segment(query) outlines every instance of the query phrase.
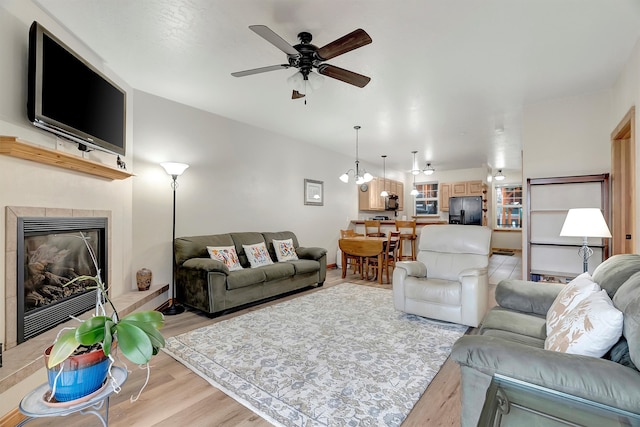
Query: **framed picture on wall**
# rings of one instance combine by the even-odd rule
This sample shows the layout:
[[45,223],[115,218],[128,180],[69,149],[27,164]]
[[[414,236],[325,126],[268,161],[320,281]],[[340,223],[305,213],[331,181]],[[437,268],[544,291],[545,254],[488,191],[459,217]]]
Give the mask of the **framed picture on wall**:
[[308,179],[304,179],[304,204],[306,205],[323,206],[323,181],[312,180]]

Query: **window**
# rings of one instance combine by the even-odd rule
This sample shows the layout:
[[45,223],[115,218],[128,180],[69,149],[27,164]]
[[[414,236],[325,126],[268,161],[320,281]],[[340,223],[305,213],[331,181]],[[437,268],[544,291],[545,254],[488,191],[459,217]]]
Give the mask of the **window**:
[[496,221],[495,223],[497,228],[520,229],[522,228],[522,185],[505,185],[503,186],[496,186]]
[[415,215],[438,215],[438,183],[423,183],[419,184],[416,184],[416,188],[419,194],[415,196]]

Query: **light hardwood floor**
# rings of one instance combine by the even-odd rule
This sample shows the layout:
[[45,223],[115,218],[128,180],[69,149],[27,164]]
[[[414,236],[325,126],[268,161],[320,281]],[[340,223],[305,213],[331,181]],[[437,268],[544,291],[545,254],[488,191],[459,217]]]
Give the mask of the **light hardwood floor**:
[[[265,427],[271,424],[212,386],[166,354],[162,352],[152,360],[151,378],[146,388],[137,402],[131,403],[128,398],[139,390],[146,378],[146,371],[135,370],[131,373],[120,394],[110,398],[109,427],[152,426],[240,426]],[[406,427],[419,426],[460,426],[460,374],[458,365],[448,359],[402,425]],[[188,311],[177,316],[167,317],[166,326],[162,331],[165,337],[176,335],[200,327],[221,321],[263,307],[264,304],[211,320],[198,312]],[[507,277],[520,278],[520,257],[495,256],[491,257],[489,269],[490,293],[490,305],[495,304],[492,297],[496,282]],[[29,426],[50,426],[83,427],[101,425],[93,415],[75,414],[67,417],[40,419],[30,422]],[[360,280],[359,276],[350,274],[343,280],[339,270],[329,270],[324,287],[330,287],[347,281],[367,286],[390,288],[388,284],[380,285],[376,282]],[[288,297],[293,298],[318,290],[314,289]],[[283,300],[281,299],[266,304],[274,304]]]

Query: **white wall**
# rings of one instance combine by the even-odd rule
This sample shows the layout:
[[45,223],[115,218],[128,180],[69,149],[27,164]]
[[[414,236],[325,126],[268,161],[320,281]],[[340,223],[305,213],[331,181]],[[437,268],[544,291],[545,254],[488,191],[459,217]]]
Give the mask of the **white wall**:
[[[191,165],[178,180],[176,218],[176,237],[242,231],[273,231],[290,230],[296,233],[301,245],[325,247],[329,250],[328,263],[335,263],[339,230],[346,227],[349,220],[357,217],[357,196],[355,184],[344,184],[337,178],[353,164],[353,159],[318,147],[303,144],[289,138],[142,92],[135,91],[134,114],[135,164],[133,225],[134,235],[134,267],[148,267],[154,272],[154,282],[170,283],[171,279],[171,235],[172,201],[171,179],[158,164],[165,161],[183,162]],[[304,178],[324,181],[324,206],[308,206],[303,204]]]
[[[614,129],[611,125],[612,92],[607,90],[581,96],[559,99],[527,106],[524,109],[523,120],[523,196],[526,210],[526,182],[528,178],[554,177],[609,173],[610,169],[610,132]],[[527,224],[525,215],[523,233],[523,279],[527,268]]]
[[[132,179],[112,181],[68,170],[7,156],[0,155],[0,253],[5,254],[5,206],[26,206],[96,210],[110,210],[112,214],[112,250],[110,254],[111,272],[110,280],[114,297],[136,287],[131,265],[132,251]],[[0,12],[0,92],[2,99],[0,106],[0,135],[16,136],[29,142],[51,148],[58,148],[73,154],[81,155],[74,144],[58,142],[55,137],[32,126],[26,118],[28,29],[33,20],[37,20],[121,86],[130,92],[126,84],[102,65],[96,56],[52,21],[28,0],[4,2]],[[4,280],[6,267],[3,254],[0,258],[0,279],[0,342],[5,342],[5,295]],[[10,391],[0,395],[0,416],[17,407],[20,397]],[[115,156],[102,153],[89,153],[88,158],[115,166]],[[128,156],[124,159],[131,168],[133,164],[131,153],[133,148],[132,131],[130,126],[127,132]],[[30,388],[44,381],[45,377],[37,377],[25,386]],[[132,100],[129,96],[127,122],[131,123]]]

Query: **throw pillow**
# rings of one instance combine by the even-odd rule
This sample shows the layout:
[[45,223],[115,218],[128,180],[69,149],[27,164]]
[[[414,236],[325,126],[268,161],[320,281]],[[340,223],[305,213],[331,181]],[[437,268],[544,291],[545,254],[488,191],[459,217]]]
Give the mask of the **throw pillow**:
[[558,324],[546,338],[544,349],[549,350],[591,356],[600,358],[609,351],[622,335],[623,319],[623,314],[613,306],[613,303],[605,290],[601,290],[590,295],[579,303],[574,309],[564,315]]
[[244,250],[247,257],[252,268],[254,268],[266,265],[273,264],[273,262],[270,257],[264,242],[259,243],[251,245],[243,245]]
[[293,244],[292,238],[284,240],[272,240],[278,262],[282,262],[292,260],[297,260],[298,258],[295,248]]
[[211,258],[218,260],[222,262],[228,267],[230,271],[241,270],[243,268],[240,263],[234,246],[222,247],[217,247],[207,246],[207,250]]
[[546,316],[546,326],[547,336],[555,328],[565,314],[569,312],[588,296],[593,293],[600,291],[600,286],[593,281],[589,273],[587,272],[581,274],[565,285],[556,297],[549,309]]

